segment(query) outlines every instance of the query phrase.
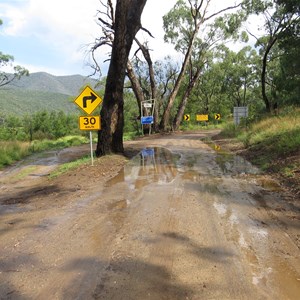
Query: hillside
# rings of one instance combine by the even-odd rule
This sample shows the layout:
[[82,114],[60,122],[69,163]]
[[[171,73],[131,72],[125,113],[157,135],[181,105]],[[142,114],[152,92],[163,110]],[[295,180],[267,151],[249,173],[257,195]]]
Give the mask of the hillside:
[[93,87],[95,86],[97,82],[96,80],[79,75],[61,76],[56,76],[43,72],[36,72],[38,73],[33,73],[28,76],[23,77],[19,80],[14,81],[12,84],[5,86],[11,89],[15,89],[40,91],[61,94],[76,96],[79,92],[80,88],[88,84]]
[[13,83],[5,86],[0,89],[0,115],[23,115],[43,110],[56,111],[62,110],[67,113],[77,112],[76,105],[73,104],[73,99],[80,93],[80,89],[86,85],[90,85],[93,89],[97,82],[96,80],[79,75],[61,76],[56,76],[43,72],[31,73],[28,77],[23,77],[19,80],[14,81]]

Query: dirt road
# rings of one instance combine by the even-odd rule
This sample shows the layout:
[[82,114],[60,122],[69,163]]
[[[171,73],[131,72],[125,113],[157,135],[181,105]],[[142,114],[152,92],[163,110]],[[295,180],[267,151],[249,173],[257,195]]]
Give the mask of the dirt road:
[[88,151],[88,146],[50,154],[48,158],[40,158],[6,170],[0,174],[0,299],[206,299],[300,299],[300,224],[298,208],[279,196],[278,185],[259,173],[259,171],[241,158],[206,145],[199,139],[212,135],[213,131],[150,137],[127,143],[125,147],[138,154],[128,161],[123,157],[114,155],[97,159],[94,167],[86,165],[50,181],[46,175],[60,162]]

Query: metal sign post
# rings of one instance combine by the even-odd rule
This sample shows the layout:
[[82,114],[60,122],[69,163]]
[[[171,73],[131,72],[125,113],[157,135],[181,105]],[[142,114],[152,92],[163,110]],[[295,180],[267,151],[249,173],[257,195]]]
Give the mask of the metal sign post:
[[248,107],[246,106],[244,107],[234,107],[233,115],[234,117],[234,123],[236,126],[239,125],[242,118],[247,118],[248,116]]
[[89,116],[80,116],[78,122],[79,120],[79,126],[80,130],[89,130],[91,159],[92,167],[94,164],[93,150],[92,139],[92,130],[100,130],[101,128],[101,123],[100,116],[91,116],[91,114],[102,102],[102,101],[101,97],[96,94],[88,85],[84,89],[74,101],[74,103],[78,105],[78,107],[82,109]]
[[92,137],[92,131],[90,131],[90,144],[91,158],[91,165],[93,166],[94,165],[93,152]]
[[[141,118],[142,134],[144,131],[143,125],[149,125],[149,135],[151,134],[151,130],[152,126],[151,126],[154,122],[154,116],[153,118],[154,113],[155,103],[155,99],[150,99],[141,102]],[[145,111],[145,115],[144,113]]]

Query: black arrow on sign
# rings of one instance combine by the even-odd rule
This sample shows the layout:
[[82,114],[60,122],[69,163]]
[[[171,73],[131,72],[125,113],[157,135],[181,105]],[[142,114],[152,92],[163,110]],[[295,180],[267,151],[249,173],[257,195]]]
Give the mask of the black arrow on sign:
[[83,97],[83,108],[87,108],[87,101],[91,100],[89,101],[91,101],[91,105],[97,98],[97,96],[91,92],[91,94],[92,95]]

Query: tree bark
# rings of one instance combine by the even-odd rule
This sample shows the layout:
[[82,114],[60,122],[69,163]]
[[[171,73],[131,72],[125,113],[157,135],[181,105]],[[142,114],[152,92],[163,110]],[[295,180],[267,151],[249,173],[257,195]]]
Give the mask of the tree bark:
[[266,111],[270,113],[271,111],[271,105],[268,97],[266,91],[266,83],[267,67],[267,63],[268,55],[276,41],[278,41],[277,40],[276,36],[269,41],[265,52],[263,57],[263,61],[261,77],[261,84],[263,101],[264,101],[266,107]]
[[191,40],[190,40],[188,48],[179,74],[175,84],[174,88],[171,93],[167,106],[165,109],[161,120],[160,127],[163,131],[166,131],[167,129],[170,117],[171,110],[175,101],[177,95],[181,84],[183,80],[185,72],[187,68],[192,52],[193,45],[196,38],[196,34],[197,34],[199,30],[200,24],[199,24],[193,33]]
[[128,60],[127,65],[127,75],[131,83],[132,89],[135,95],[139,109],[140,115],[141,117],[141,102],[145,100],[143,92],[139,81],[138,78],[137,78],[130,60]]
[[96,155],[100,156],[108,154],[112,152],[117,153],[124,152],[123,141],[124,116],[123,107],[124,106],[123,93],[124,82],[126,73],[126,66],[131,47],[136,34],[141,27],[141,23],[140,18],[147,0],[117,0],[116,6],[114,30],[115,30],[115,34],[112,48],[111,59],[107,77],[102,109],[100,114],[101,116],[101,129],[98,133],[98,139],[96,151]]
[[202,68],[197,68],[197,70],[193,77],[190,80],[187,89],[186,89],[184,94],[179,105],[179,107],[176,115],[174,119],[173,125],[173,129],[176,131],[178,130],[182,119],[183,119],[183,117],[186,105],[188,101],[188,99],[194,87],[200,76]]

